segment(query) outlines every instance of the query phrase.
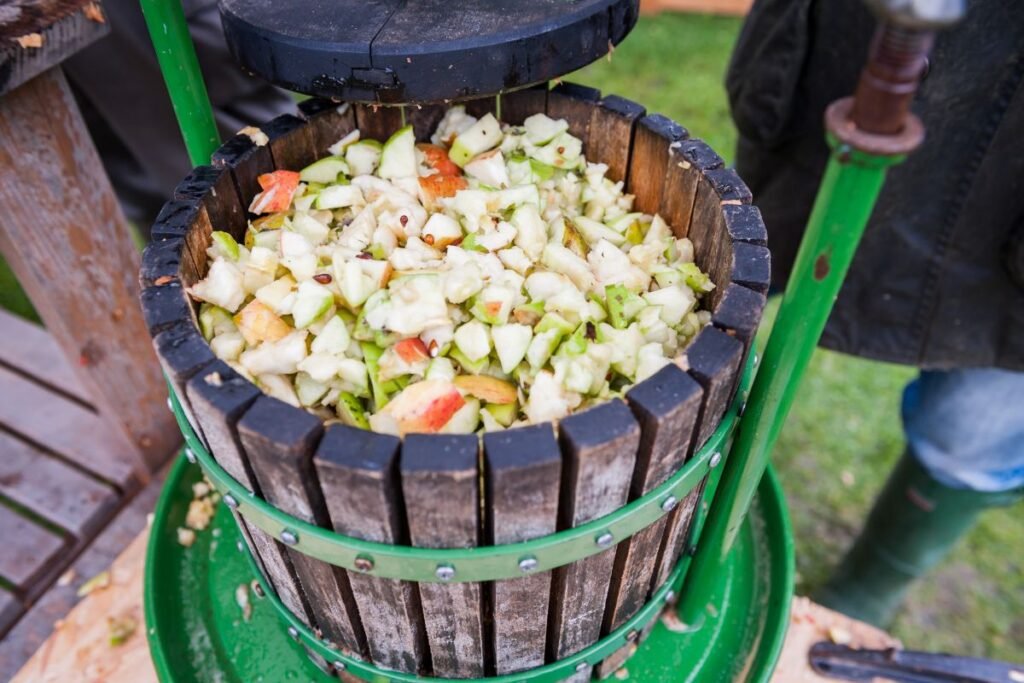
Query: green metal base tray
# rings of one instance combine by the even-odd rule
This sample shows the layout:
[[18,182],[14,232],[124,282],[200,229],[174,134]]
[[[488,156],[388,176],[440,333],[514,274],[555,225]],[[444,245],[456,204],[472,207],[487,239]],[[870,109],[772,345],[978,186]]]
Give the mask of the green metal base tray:
[[[272,605],[250,593],[252,617],[246,622],[236,601],[236,588],[255,579],[235,524],[228,510],[221,504],[212,523],[188,549],[177,543],[176,528],[183,526],[194,483],[201,479],[201,469],[181,458],[171,472],[156,511],[148,551],[145,581],[145,610],[150,649],[160,680],[170,683],[214,682],[241,683],[331,680],[309,660],[302,646],[288,636]],[[739,681],[768,681],[783,643],[793,585],[793,547],[788,518],[779,484],[769,469],[712,598],[703,627],[688,633],[673,632],[662,621],[626,664],[630,680],[656,683]]]

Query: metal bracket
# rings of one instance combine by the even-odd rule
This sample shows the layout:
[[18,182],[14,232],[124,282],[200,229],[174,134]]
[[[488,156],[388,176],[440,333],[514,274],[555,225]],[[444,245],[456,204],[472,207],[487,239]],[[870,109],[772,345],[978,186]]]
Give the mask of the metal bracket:
[[747,363],[737,395],[718,428],[691,460],[660,486],[646,495],[607,515],[583,525],[522,543],[471,548],[431,549],[377,543],[335,533],[284,513],[255,495],[219,466],[193,430],[172,387],[170,393],[173,411],[186,442],[186,456],[194,457],[227,505],[240,514],[251,524],[296,550],[324,562],[356,572],[393,579],[438,583],[475,582],[514,578],[563,566],[602,552],[653,524],[672,511],[721,460],[739,420],[738,413],[751,383],[753,363]]

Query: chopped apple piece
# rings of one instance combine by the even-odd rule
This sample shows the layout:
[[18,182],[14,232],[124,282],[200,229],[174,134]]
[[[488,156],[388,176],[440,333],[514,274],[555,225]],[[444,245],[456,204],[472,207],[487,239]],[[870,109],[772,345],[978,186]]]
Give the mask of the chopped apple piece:
[[497,378],[485,375],[461,375],[454,378],[454,384],[461,390],[487,403],[502,404],[514,403],[517,399],[517,390],[514,384]]
[[[419,432],[436,433],[465,405],[466,401],[454,384],[441,380],[425,380],[410,384],[393,398],[379,413],[391,418],[400,435]],[[371,426],[375,421],[371,417]]]
[[269,308],[258,300],[253,300],[240,311],[233,319],[240,332],[249,346],[253,346],[264,341],[274,342],[282,339],[290,333],[292,328],[286,323]]

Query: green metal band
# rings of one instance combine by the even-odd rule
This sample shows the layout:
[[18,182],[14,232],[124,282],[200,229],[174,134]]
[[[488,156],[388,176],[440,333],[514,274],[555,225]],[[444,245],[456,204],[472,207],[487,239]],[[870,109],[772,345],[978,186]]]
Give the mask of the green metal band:
[[597,664],[619,649],[637,640],[640,632],[673,600],[680,585],[689,559],[684,557],[677,565],[666,581],[653,595],[650,601],[635,615],[620,627],[589,647],[573,655],[544,666],[516,673],[479,679],[454,679],[425,677],[382,669],[344,653],[319,638],[287,609],[267,583],[248,549],[240,543],[240,549],[246,557],[268,600],[286,625],[288,633],[326,661],[334,672],[345,672],[372,683],[420,683],[424,681],[470,683],[485,681],[489,683],[555,683]]
[[296,550],[317,559],[349,570],[387,578],[421,582],[474,582],[513,578],[554,569],[602,552],[653,524],[669,513],[719,463],[737,423],[739,410],[752,377],[752,363],[748,363],[735,401],[710,439],[688,463],[665,482],[648,494],[605,516],[581,526],[521,543],[457,549],[431,549],[376,543],[335,533],[286,514],[257,497],[216,463],[193,431],[172,388],[170,402],[188,448],[225,501],[251,524]]

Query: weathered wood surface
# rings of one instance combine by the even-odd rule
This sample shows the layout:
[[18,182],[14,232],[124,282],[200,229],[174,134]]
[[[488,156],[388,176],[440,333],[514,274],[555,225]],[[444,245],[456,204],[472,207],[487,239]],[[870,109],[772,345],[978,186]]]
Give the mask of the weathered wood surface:
[[501,94],[501,121],[514,125],[521,125],[526,118],[536,113],[546,111],[548,92],[547,83],[532,87]]
[[627,190],[635,195],[634,210],[650,213],[657,213],[661,208],[666,172],[668,166],[670,144],[687,138],[688,134],[685,128],[660,114],[650,114],[639,119],[634,132],[627,184]]
[[337,103],[317,98],[312,98],[299,104],[300,115],[304,116],[309,122],[311,130],[314,147],[317,157],[327,156],[328,148],[353,130],[356,126],[353,107],[346,103]]
[[[122,214],[64,78],[59,72],[49,71],[0,98],[0,204],[4,209],[4,228],[0,233],[0,249],[50,332],[69,358],[79,359],[73,369],[115,431],[122,433],[132,449],[115,453],[144,478],[168,458],[181,439],[166,408],[166,388],[153,355],[137,305],[139,256],[129,237],[129,227]],[[40,229],[39,216],[47,216],[45,229]]]
[[116,490],[41,452],[33,446],[4,432],[0,433],[0,495],[63,529],[78,538],[88,538],[98,531],[119,503],[120,496]]
[[588,161],[608,164],[608,171],[606,177],[614,181],[625,181],[628,171],[636,122],[645,115],[645,110],[641,105],[617,96],[612,95],[605,97],[593,107],[589,130],[588,151]]
[[91,405],[92,399],[68,360],[52,337],[42,327],[0,309],[0,364],[30,377],[37,383],[44,384],[48,389],[58,392],[86,406]]
[[[261,394],[257,387],[244,379],[222,361],[218,360],[188,382],[184,395],[193,407],[202,435],[215,459],[234,479],[256,494],[261,492],[241,444],[237,429],[238,420]],[[246,533],[246,539],[265,572],[268,580],[282,601],[297,617],[308,625],[313,622],[290,559],[281,544],[263,531],[247,523],[243,517],[236,516]]]
[[[238,423],[238,432],[264,498],[272,505],[307,522],[326,527],[329,521],[325,504],[312,462],[313,452],[324,430],[320,419],[304,411],[296,410],[276,399],[260,395]],[[288,547],[287,552],[306,596],[315,622],[325,638],[351,651],[361,654],[365,652],[366,645],[346,572]]]
[[662,195],[660,206],[662,216],[674,230],[677,237],[689,236],[698,184],[706,171],[723,166],[724,162],[707,144],[698,139],[686,139],[671,144],[663,184],[665,190]]
[[[486,434],[483,439],[485,466],[486,499],[488,506],[486,542],[493,545],[522,542],[554,533],[557,529],[562,457],[552,425],[543,424]],[[543,665],[545,660],[552,571],[520,578],[496,581],[492,583],[493,637],[496,673],[501,675]]]
[[397,106],[384,106],[361,104],[355,104],[354,109],[357,126],[360,130],[362,139],[372,139],[384,142],[402,126],[403,115],[402,108]]
[[[402,545],[408,544],[407,534],[403,528],[401,494],[398,466],[400,439],[336,423],[328,428],[314,459],[334,530],[339,533],[375,542]],[[426,674],[429,662],[429,655],[418,590],[414,583],[373,576],[372,558],[365,558],[366,573],[350,572],[349,577],[373,663],[385,668]]]
[[569,133],[579,138],[583,143],[583,152],[585,156],[590,157],[590,131],[591,121],[595,105],[600,101],[601,93],[597,89],[572,83],[560,83],[549,91],[547,99],[547,116],[556,119],[566,119],[569,124]]
[[57,66],[69,57],[107,34],[109,29],[99,2],[95,0],[17,0],[0,5],[0,97],[47,70]]
[[67,539],[33,522],[5,506],[0,506],[0,535],[4,540],[4,552],[0,554],[0,578],[21,591],[27,590],[34,580],[47,571],[48,567],[58,561],[58,554],[67,546]]
[[[562,420],[558,429],[564,457],[560,528],[572,528],[614,511],[626,503],[640,439],[640,428],[624,401],[614,400]],[[600,635],[616,552],[614,547],[555,571],[554,579],[552,615],[549,633],[549,658],[560,659],[575,653],[595,642]]]
[[125,491],[135,490],[139,483],[128,457],[131,447],[103,418],[75,401],[69,400],[5,368],[0,367],[0,415],[0,424],[5,429],[43,447],[56,454],[69,463],[82,467]]
[[[473,547],[480,542],[479,505],[478,440],[475,435],[434,435],[412,434],[404,439],[401,457],[401,482],[412,546],[431,548]],[[420,583],[419,588],[433,668],[435,677],[480,678],[485,674],[483,619],[480,583]]]
[[15,623],[22,612],[22,606],[15,596],[5,589],[0,588],[0,634],[5,633]]

